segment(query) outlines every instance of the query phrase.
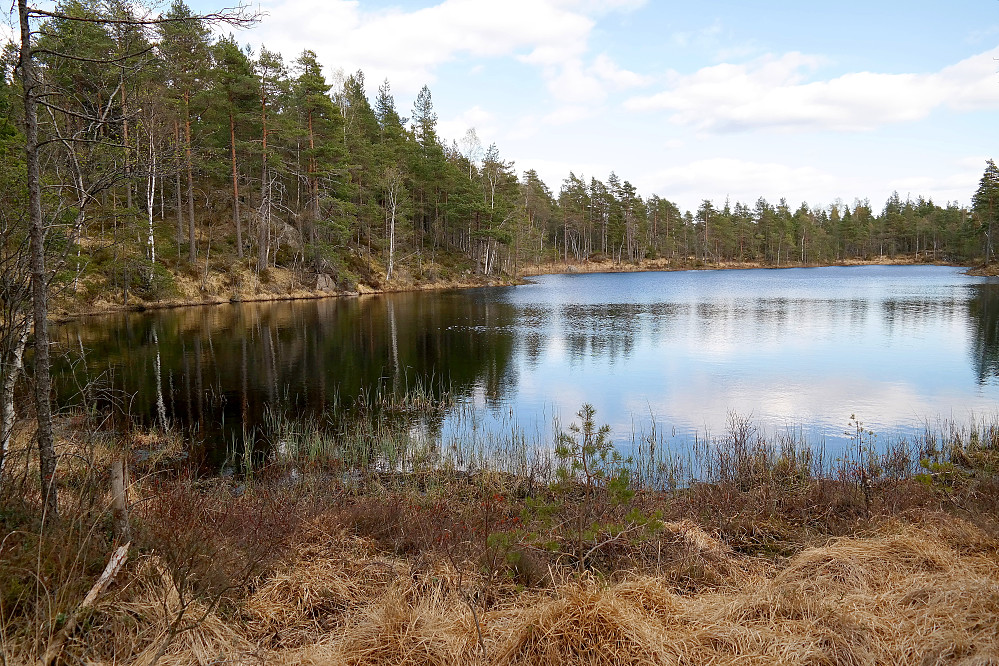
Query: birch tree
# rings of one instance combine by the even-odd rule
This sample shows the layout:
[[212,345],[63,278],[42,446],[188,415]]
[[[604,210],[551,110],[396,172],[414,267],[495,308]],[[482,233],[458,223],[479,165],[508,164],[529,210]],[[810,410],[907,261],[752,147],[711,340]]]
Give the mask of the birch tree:
[[[58,518],[58,501],[55,480],[57,461],[54,445],[51,397],[51,367],[48,309],[49,288],[60,258],[48,262],[46,236],[55,228],[65,240],[62,247],[69,247],[81,228],[88,207],[96,201],[96,195],[120,182],[125,176],[119,156],[124,142],[116,130],[124,126],[120,99],[124,76],[118,76],[118,85],[95,89],[88,105],[79,105],[80,91],[45,79],[48,72],[68,63],[84,64],[92,74],[107,69],[133,73],[142,68],[138,64],[148,49],[131,52],[92,53],[83,48],[87,44],[43,40],[63,27],[90,27],[103,30],[128,27],[143,31],[167,24],[199,23],[206,19],[245,24],[253,20],[241,10],[203,16],[141,17],[119,5],[113,15],[91,11],[79,2],[58,5],[52,10],[17,0],[19,46],[17,66],[23,110],[27,227],[31,298],[31,318],[34,331],[35,352],[33,362],[40,480],[45,516],[50,519]],[[46,159],[61,165],[51,201],[42,197],[41,158],[44,151]],[[41,132],[40,110],[44,112],[44,136]],[[122,70],[126,62],[137,66]],[[101,104],[91,103],[99,97]]]

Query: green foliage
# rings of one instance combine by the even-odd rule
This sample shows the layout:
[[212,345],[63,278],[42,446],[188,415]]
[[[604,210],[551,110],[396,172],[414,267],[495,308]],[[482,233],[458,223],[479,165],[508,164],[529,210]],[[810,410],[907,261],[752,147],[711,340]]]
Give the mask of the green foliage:
[[[158,261],[202,275],[207,254],[218,265],[236,260],[230,255],[257,254],[259,271],[272,266],[293,269],[307,284],[318,274],[334,274],[342,285],[380,282],[388,255],[391,199],[403,203],[397,213],[394,258],[407,275],[429,280],[466,275],[516,273],[529,263],[594,259],[625,263],[650,259],[686,266],[742,261],[781,265],[884,257],[961,262],[993,257],[992,226],[996,218],[999,172],[990,161],[974,199],[974,214],[958,206],[892,195],[879,211],[865,199],[821,209],[797,202],[709,202],[688,213],[662,196],[643,197],[629,180],[613,172],[603,180],[569,174],[554,194],[533,170],[520,174],[495,144],[483,151],[472,127],[459,144],[441,134],[430,88],[420,89],[407,119],[401,116],[387,80],[369,97],[363,72],[346,75],[323,69],[314,51],[306,47],[294,60],[266,50],[254,53],[231,37],[217,38],[182,0],[171,1],[165,17],[178,20],[151,27],[99,23],[101,18],[124,19],[136,11],[120,1],[64,0],[58,11],[87,21],[51,18],[38,28],[38,63],[56,109],[41,120],[48,211],[87,209],[77,233],[74,220],[57,220],[68,229],[64,250],[81,238],[83,248],[118,243],[126,256],[147,254],[147,172],[154,172],[153,222]],[[16,52],[8,47],[0,58],[0,158],[3,183],[22,179],[19,83],[14,75]],[[84,131],[74,157],[54,138],[57,130],[63,137]],[[397,197],[388,197],[384,176],[395,168],[402,177]],[[80,164],[86,194],[79,191],[70,164]],[[23,206],[0,206],[4,219],[15,218]],[[108,122],[81,123],[93,114],[105,114]],[[186,255],[195,260],[186,268],[173,259]],[[170,287],[152,284],[144,289],[152,295]],[[116,64],[95,67],[94,60]]]
[[[563,524],[572,526],[574,531],[572,542],[575,556],[582,567],[603,546],[637,530],[656,529],[659,522],[643,518],[640,512],[633,509],[622,516],[618,510],[626,507],[634,497],[629,466],[632,460],[620,455],[609,436],[611,428],[607,425],[596,427],[595,410],[588,402],[577,413],[579,423],[573,423],[559,435],[555,449],[556,462],[555,481],[552,486],[558,513],[565,517]],[[582,501],[577,495],[582,492]]]
[[148,301],[166,299],[176,295],[176,289],[173,275],[166,267],[159,263],[154,264],[144,257],[124,257],[104,264],[104,270],[108,283],[124,297],[125,291]]
[[555,449],[557,461],[555,490],[566,492],[580,482],[588,495],[599,490],[606,490],[616,504],[622,504],[633,498],[634,492],[630,487],[629,459],[620,455],[609,436],[611,427],[605,424],[597,428],[594,417],[595,409],[588,402],[576,413],[581,422],[570,424],[568,432],[560,433]]

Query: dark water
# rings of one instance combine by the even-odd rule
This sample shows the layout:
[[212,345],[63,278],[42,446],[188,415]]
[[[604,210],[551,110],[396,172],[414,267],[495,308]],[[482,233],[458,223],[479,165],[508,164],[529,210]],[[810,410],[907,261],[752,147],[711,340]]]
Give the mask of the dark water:
[[[965,420],[999,413],[999,283],[946,267],[843,267],[837,268],[542,276],[527,286],[330,300],[231,305],[92,318],[60,325],[53,333],[65,358],[59,379],[61,401],[69,401],[74,387],[97,376],[136,421],[147,425],[163,420],[187,430],[210,454],[244,428],[262,424],[268,408],[296,418],[323,419],[333,404],[349,403],[359,396],[417,388],[434,394],[444,386],[479,415],[474,428],[509,428],[512,422],[543,439],[549,436],[553,416],[568,422],[582,403],[590,402],[620,441],[655,426],[681,437],[724,433],[730,412],[749,417],[767,432],[796,428],[813,441],[840,442],[852,414],[877,433],[911,434],[941,419]],[[454,415],[444,414],[435,428],[448,437],[461,429]]]

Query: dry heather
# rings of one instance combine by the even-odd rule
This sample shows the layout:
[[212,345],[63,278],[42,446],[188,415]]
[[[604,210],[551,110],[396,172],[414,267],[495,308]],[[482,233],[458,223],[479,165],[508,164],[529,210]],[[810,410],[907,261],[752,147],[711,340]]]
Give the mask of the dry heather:
[[[657,565],[659,572],[623,574],[614,582],[583,574],[548,590],[520,590],[508,584],[494,605],[486,609],[476,592],[482,581],[461,576],[447,563],[387,556],[368,541],[340,532],[313,528],[311,545],[300,548],[259,581],[240,604],[224,612],[192,607],[191,615],[207,612],[204,621],[178,637],[159,663],[208,665],[222,663],[393,665],[650,664],[999,664],[999,544],[975,526],[942,515],[914,523],[891,523],[864,537],[839,538],[804,550],[783,563],[766,562],[735,553],[690,522],[668,524],[663,537],[688,545]],[[132,587],[102,607],[88,635],[109,637],[103,658],[88,663],[144,663],[169,626],[177,601],[171,582],[154,560],[146,557]],[[701,584],[677,584],[676,569],[710,571]]]

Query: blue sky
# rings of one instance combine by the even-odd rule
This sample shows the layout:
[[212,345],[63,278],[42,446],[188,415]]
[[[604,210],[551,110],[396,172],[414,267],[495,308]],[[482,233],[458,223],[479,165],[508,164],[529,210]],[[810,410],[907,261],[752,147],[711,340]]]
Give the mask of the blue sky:
[[[457,141],[473,126],[484,147],[495,141],[503,158],[515,161],[518,171],[535,168],[556,193],[568,172],[605,179],[612,170],[648,195],[655,193],[693,210],[703,199],[754,202],[757,197],[820,206],[866,198],[879,210],[891,192],[967,204],[999,137],[999,0],[810,3],[761,1],[659,2],[636,0],[445,0],[439,3],[342,0],[259,0],[265,15],[258,27],[235,35],[242,42],[279,51],[290,64],[305,47],[317,51],[331,79],[336,69],[365,71],[369,95],[388,77],[401,113],[407,116],[419,87],[430,85],[443,137]],[[197,11],[220,7],[209,0],[188,0]]]

